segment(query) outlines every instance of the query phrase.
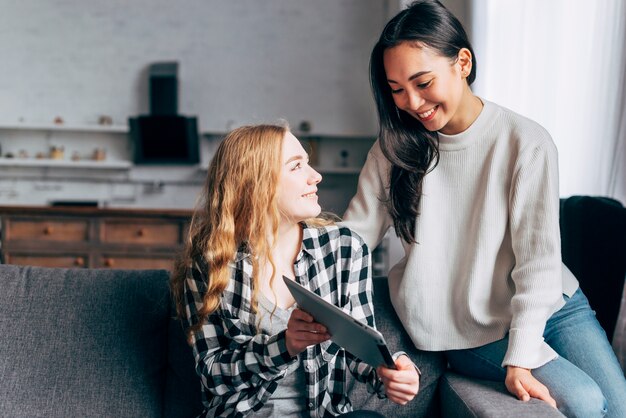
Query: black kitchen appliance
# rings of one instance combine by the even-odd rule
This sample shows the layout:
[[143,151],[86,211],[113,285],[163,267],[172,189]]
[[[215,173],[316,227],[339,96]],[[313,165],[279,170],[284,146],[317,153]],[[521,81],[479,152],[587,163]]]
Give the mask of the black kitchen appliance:
[[150,114],[129,118],[130,135],[133,148],[133,160],[135,164],[195,164],[199,162],[199,155],[197,118],[178,115],[178,81],[177,76],[178,64],[173,62],[151,64],[149,71]]

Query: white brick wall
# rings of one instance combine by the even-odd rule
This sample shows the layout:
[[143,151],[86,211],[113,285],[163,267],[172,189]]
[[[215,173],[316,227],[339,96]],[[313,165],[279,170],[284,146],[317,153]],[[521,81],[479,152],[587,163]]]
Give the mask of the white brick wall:
[[198,115],[202,130],[219,132],[240,124],[283,117],[295,125],[304,120],[311,121],[315,132],[339,134],[374,134],[376,129],[374,107],[370,96],[367,71],[370,49],[386,19],[386,0],[109,0],[0,0],[0,51],[2,55],[2,70],[0,74],[0,123],[22,119],[28,122],[49,122],[56,116],[62,116],[68,124],[95,123],[99,115],[110,115],[116,123],[124,123],[129,116],[148,112],[147,67],[153,61],[179,60],[179,106],[181,114]]

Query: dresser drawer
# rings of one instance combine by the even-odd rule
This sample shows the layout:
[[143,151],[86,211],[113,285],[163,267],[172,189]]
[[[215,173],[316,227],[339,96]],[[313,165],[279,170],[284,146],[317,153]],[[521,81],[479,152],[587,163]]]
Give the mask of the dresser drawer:
[[89,224],[87,220],[44,220],[22,219],[7,219],[4,224],[6,241],[30,241],[83,242],[88,241]]
[[77,268],[83,268],[88,267],[88,256],[84,255],[74,255],[66,254],[62,255],[14,254],[5,254],[5,263],[8,264],[23,265],[45,267]]
[[105,243],[144,244],[160,244],[165,245],[178,244],[180,240],[180,225],[177,223],[170,223],[150,222],[142,221],[138,222],[128,221],[105,221],[102,226],[101,235],[101,241]]
[[152,256],[154,257],[140,256],[135,257],[131,256],[111,255],[105,255],[100,258],[98,267],[102,268],[121,269],[158,269],[173,270],[174,264],[174,260],[163,256]]

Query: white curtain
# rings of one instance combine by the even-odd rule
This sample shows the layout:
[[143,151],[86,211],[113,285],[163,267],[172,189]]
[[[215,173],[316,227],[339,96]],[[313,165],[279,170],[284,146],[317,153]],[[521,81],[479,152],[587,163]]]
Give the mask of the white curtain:
[[474,0],[472,10],[472,37],[478,61],[478,75],[474,90],[476,94],[520,113],[540,123],[551,133],[559,151],[561,196],[581,194],[611,196],[626,204],[626,6],[624,0]]

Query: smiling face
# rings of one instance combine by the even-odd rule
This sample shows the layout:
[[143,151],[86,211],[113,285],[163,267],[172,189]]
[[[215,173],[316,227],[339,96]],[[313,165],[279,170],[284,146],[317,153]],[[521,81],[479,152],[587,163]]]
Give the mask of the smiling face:
[[321,211],[317,195],[317,185],[323,177],[309,165],[307,154],[298,140],[291,132],[286,132],[282,146],[281,167],[277,190],[277,205],[283,221],[298,222],[317,216]]
[[386,50],[382,56],[387,80],[396,106],[421,122],[427,130],[451,134],[460,133],[469,127],[475,118],[474,97],[465,79],[471,70],[471,53],[465,48],[461,49],[457,59],[453,61],[422,45],[405,42]]

